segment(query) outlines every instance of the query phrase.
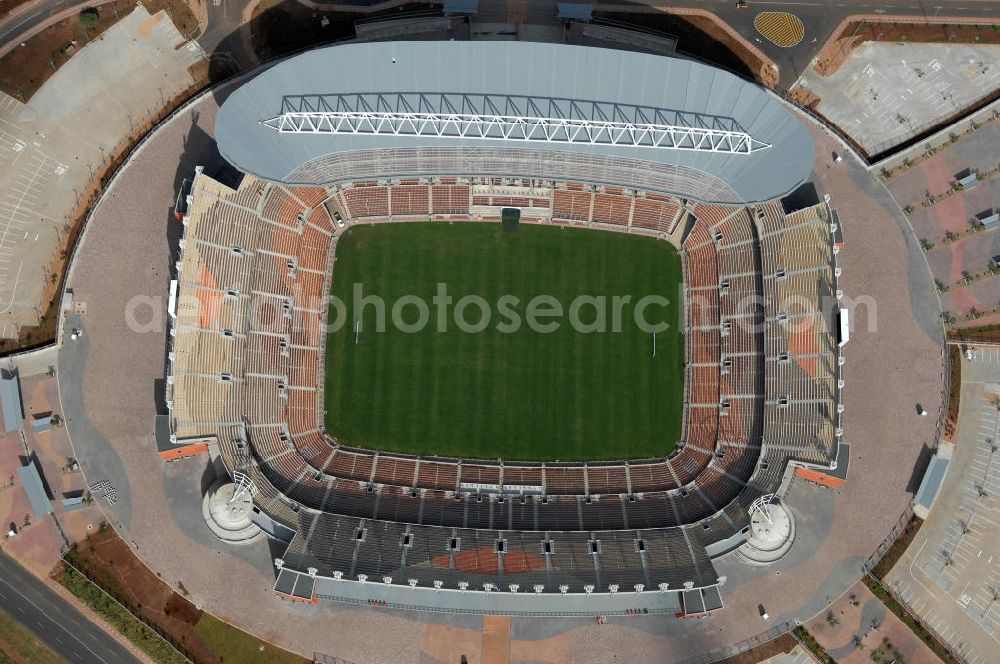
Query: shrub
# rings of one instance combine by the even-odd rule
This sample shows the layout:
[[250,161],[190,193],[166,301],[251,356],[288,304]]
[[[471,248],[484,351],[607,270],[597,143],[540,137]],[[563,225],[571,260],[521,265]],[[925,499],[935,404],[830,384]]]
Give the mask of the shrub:
[[99,11],[95,8],[86,8],[80,14],[80,25],[86,30],[91,30],[97,27],[99,20]]

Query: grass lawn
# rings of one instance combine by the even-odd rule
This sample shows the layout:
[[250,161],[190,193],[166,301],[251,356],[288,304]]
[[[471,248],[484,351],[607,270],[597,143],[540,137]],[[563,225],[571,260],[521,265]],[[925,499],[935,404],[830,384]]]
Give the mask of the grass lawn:
[[[683,386],[683,352],[680,257],[669,244],[649,238],[608,232],[521,224],[516,232],[502,232],[499,224],[421,224],[356,226],[338,241],[332,291],[345,305],[345,324],[329,333],[326,366],[326,427],[343,444],[415,454],[515,460],[598,460],[662,456],[673,450],[681,430]],[[571,302],[580,295],[605,297],[605,332],[580,332],[570,324]],[[427,324],[420,332],[406,332],[392,324],[392,306],[404,295],[417,295],[427,303]],[[462,296],[481,295],[492,313],[488,325],[479,333],[460,331],[454,319]],[[563,317],[535,319],[543,323],[559,322],[558,330],[546,333],[529,328],[529,301],[539,295],[552,295],[562,307]],[[651,323],[666,321],[670,328],[656,334],[656,356],[652,357],[653,335],[634,323],[635,304],[647,294],[668,298],[669,305],[651,304],[643,317]],[[361,309],[361,331],[355,344],[355,284],[385,300],[385,332],[377,332],[378,312],[373,304]],[[452,301],[443,317],[433,299],[443,282]],[[576,318],[586,324],[598,322],[597,305],[582,305]],[[620,311],[620,331],[614,332],[613,296],[632,296]],[[523,323],[514,332],[500,297],[517,297],[506,302]],[[421,316],[417,305],[401,308],[402,321],[411,325]],[[473,325],[482,319],[479,306],[464,307],[463,318]]]
[[276,647],[257,638],[207,613],[203,613],[196,627],[196,631],[210,648],[221,657],[223,662],[238,662],[242,664],[305,664],[308,660],[300,656]]
[[20,661],[32,662],[34,664],[61,664],[66,661],[50,649],[28,629],[5,612],[0,609],[0,664],[4,664],[15,661],[13,657]]

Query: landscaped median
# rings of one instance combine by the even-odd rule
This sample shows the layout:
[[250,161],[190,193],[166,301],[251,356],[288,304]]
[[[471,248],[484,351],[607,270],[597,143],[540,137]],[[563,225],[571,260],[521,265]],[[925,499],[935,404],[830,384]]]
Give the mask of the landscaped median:
[[110,624],[155,661],[165,664],[183,664],[189,660],[149,627],[94,583],[70,566],[63,564],[57,580],[86,605],[96,612]]
[[103,526],[98,531],[66,553],[62,562],[53,573],[53,577],[156,662],[164,664],[239,662],[243,664],[304,664],[307,660],[255,637],[201,610],[158,578],[110,528]]
[[885,588],[879,580],[869,574],[862,578],[865,584],[877,598],[905,624],[946,664],[960,664],[959,660],[932,634],[925,628],[923,624],[898,602],[894,596]]
[[0,609],[0,664],[5,664],[9,662],[30,662],[34,664],[61,664],[64,660],[50,649],[25,627],[5,612]]
[[817,641],[804,626],[800,625],[794,628],[793,633],[796,639],[814,655],[818,660],[824,664],[835,664],[835,661]]

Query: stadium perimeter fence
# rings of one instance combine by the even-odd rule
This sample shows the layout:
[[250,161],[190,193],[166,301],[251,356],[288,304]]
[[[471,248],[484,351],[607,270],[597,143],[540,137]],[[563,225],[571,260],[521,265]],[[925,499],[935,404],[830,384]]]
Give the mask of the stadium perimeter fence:
[[[196,660],[191,652],[181,643],[176,642],[172,635],[166,632],[152,621],[147,619],[141,612],[136,612],[131,607],[132,602],[112,589],[106,588],[100,583],[93,576],[69,561],[64,554],[60,562],[78,575],[132,617],[159,637],[161,641],[186,661],[194,664]],[[102,616],[117,632],[135,648],[149,656],[143,649],[107,617]],[[81,602],[86,603],[82,598]]]
[[622,609],[618,610],[562,611],[557,612],[549,611],[514,610],[504,611],[493,609],[439,607],[349,597],[319,593],[315,593],[315,599],[326,600],[349,604],[404,610],[437,613],[492,616],[501,615],[516,617],[549,618],[593,618],[598,615],[614,616],[663,615],[676,616],[677,608],[664,609],[650,608]]
[[897,603],[913,620],[918,627],[932,636],[948,653],[953,659],[964,664],[968,664],[968,660],[964,657],[947,641],[942,636],[929,622],[922,619],[919,613],[914,610],[908,603],[887,584],[873,574],[869,573],[867,575],[872,579],[887,593],[888,597]]
[[675,664],[711,664],[740,654],[751,649],[767,643],[792,631],[794,625],[789,622],[782,622],[763,632],[732,645],[699,655],[693,656],[676,662]]

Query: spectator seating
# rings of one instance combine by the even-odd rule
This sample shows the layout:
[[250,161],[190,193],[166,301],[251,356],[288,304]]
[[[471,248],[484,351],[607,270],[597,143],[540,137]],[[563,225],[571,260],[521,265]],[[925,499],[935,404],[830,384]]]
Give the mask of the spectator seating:
[[[822,299],[837,293],[829,210],[824,204],[786,215],[778,202],[751,209],[686,203],[654,193],[516,178],[406,180],[398,182],[356,182],[327,189],[283,187],[247,177],[235,191],[199,174],[194,183],[195,201],[187,215],[171,354],[171,427],[179,435],[215,435],[228,468],[249,474],[257,489],[256,503],[267,515],[297,531],[284,557],[294,570],[314,566],[323,574],[391,576],[399,582],[496,583],[499,578],[540,585],[551,593],[566,583],[578,591],[586,584],[715,583],[716,576],[704,547],[745,527],[753,499],[778,487],[788,460],[828,462],[836,447],[838,352]],[[343,447],[322,432],[323,296],[329,291],[335,228],[330,205],[349,220],[426,219],[474,214],[473,208],[513,206],[528,209],[542,221],[603,224],[613,228],[671,234],[688,214],[694,219],[681,248],[686,288],[686,402],[682,441],[670,458],[584,464],[541,464],[417,458]]]

